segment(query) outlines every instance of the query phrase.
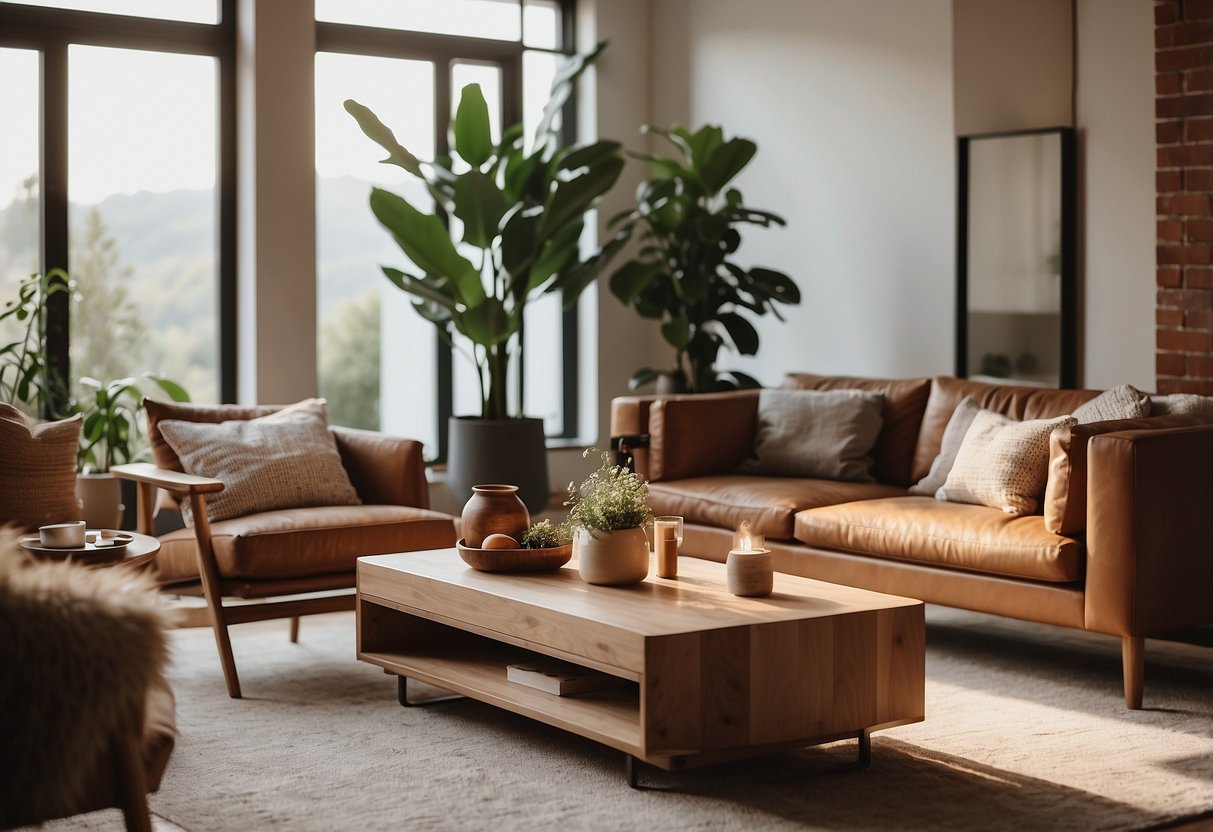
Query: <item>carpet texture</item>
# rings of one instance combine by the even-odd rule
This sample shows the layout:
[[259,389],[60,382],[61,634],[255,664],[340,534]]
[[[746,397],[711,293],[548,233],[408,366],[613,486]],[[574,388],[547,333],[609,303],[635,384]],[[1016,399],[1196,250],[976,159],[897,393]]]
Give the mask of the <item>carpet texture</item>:
[[[352,613],[303,620],[299,645],[288,643],[285,622],[234,629],[233,641],[246,700],[228,699],[209,630],[175,632],[171,677],[178,700],[179,744],[151,810],[186,830],[555,829],[737,830],[742,829],[1105,830],[1146,829],[1213,811],[1213,649],[1148,640],[1145,710],[1128,712],[1122,703],[1119,640],[958,611],[928,608],[927,720],[875,734],[870,770],[838,770],[855,757],[854,741],[673,775],[644,767],[641,790],[631,791],[624,782],[623,754],[469,699],[407,710],[395,703],[395,678],[355,661]],[[54,830],[121,828],[120,815],[110,811],[47,826]]]

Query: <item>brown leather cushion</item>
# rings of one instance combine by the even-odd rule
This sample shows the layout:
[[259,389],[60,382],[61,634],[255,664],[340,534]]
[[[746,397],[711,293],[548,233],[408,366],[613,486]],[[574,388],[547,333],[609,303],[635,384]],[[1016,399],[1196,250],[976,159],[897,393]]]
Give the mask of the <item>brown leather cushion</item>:
[[1041,515],[1017,517],[990,507],[942,502],[929,497],[910,496],[893,499],[880,499],[816,508],[800,512],[795,519],[795,537],[811,546],[1034,580],[1063,583],[1081,580],[1084,556],[1082,547],[1077,540],[1052,534],[1045,529]]
[[76,495],[76,456],[82,421],[80,414],[57,422],[33,424],[14,406],[0,402],[0,525],[12,523],[23,529],[35,529],[39,526],[79,519],[79,510]]
[[782,384],[782,388],[823,390],[856,389],[878,392],[884,395],[882,414],[883,425],[873,450],[873,471],[878,481],[907,487],[923,476],[911,476],[911,468],[923,415],[931,388],[931,378],[881,379],[844,376],[829,376],[806,373],[789,373]]
[[1087,390],[1066,390],[993,384],[939,375],[931,380],[929,395],[913,455],[912,482],[916,482],[928,474],[932,463],[940,451],[943,433],[955,408],[966,395],[971,395],[981,408],[1004,414],[1018,421],[1042,419],[1070,414],[1081,405],[1099,395],[1099,391]]
[[1092,436],[1124,430],[1177,427],[1200,423],[1194,416],[1177,415],[1115,420],[1076,425],[1069,428],[1055,430],[1050,437],[1050,452],[1048,480],[1043,503],[1043,511],[1046,529],[1056,534],[1071,535],[1084,533],[1087,526],[1087,445]]
[[[220,578],[278,579],[354,571],[359,556],[450,547],[456,542],[452,517],[430,510],[388,505],[361,505],[291,509],[260,513],[213,523],[211,528],[214,551]],[[198,573],[195,537],[192,529],[182,529],[161,537],[161,550],[155,561],[160,582],[166,584],[197,578]]]
[[868,500],[905,494],[905,489],[882,484],[794,478],[732,475],[704,477],[650,484],[650,508],[655,515],[680,515],[689,523],[699,523],[730,529],[737,529],[743,521],[750,521],[752,530],[772,539],[792,540],[795,514],[802,509],[856,500]]
[[655,482],[731,472],[751,454],[756,430],[759,390],[729,393],[671,397],[654,401],[650,410],[649,481]]

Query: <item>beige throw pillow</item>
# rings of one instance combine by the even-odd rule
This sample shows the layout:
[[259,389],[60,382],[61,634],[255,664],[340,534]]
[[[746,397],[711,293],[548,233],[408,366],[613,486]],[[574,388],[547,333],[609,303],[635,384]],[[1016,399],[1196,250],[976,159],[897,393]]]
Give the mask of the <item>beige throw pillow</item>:
[[1050,435],[1055,428],[1077,424],[1073,416],[1018,422],[998,413],[983,410],[974,417],[943,487],[937,493],[937,499],[990,506],[1011,514],[1024,515],[1034,513],[1047,482]]
[[76,457],[82,421],[80,414],[61,421],[32,424],[19,409],[9,404],[0,403],[0,524],[13,523],[23,529],[34,529],[39,526],[79,519],[79,510],[76,494]]
[[1163,415],[1183,415],[1192,416],[1201,421],[1213,423],[1213,397],[1181,393],[1150,397],[1151,408],[1150,415],[1156,416]]
[[[327,505],[355,505],[361,502],[341,462],[335,440],[328,428],[325,401],[313,399],[290,406],[270,415],[254,419],[208,423],[167,420],[158,423],[163,436],[181,460],[185,472],[224,481],[225,490],[207,496],[208,517],[212,521],[279,509]],[[182,507],[187,525],[194,523],[187,504]]]
[[739,473],[810,477],[837,480],[872,482],[872,451],[882,425],[883,395],[861,390],[808,390],[764,389],[760,394],[754,457],[740,465]]
[[1079,424],[1087,424],[1104,421],[1141,418],[1150,415],[1150,397],[1128,384],[1121,384],[1102,393],[1074,410],[1073,415]]
[[940,451],[933,462],[927,476],[909,488],[910,493],[925,496],[933,496],[944,484],[948,474],[951,470],[969,427],[981,409],[972,396],[965,396],[957,405],[945,428],[941,441]]

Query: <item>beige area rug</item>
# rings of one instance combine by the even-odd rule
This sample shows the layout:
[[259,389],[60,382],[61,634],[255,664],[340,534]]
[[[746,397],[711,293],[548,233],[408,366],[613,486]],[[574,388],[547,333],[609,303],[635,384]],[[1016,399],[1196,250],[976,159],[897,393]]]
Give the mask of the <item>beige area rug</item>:
[[[1131,712],[1122,706],[1119,643],[1114,639],[933,607],[928,610],[927,721],[875,734],[870,770],[837,770],[854,757],[853,741],[674,775],[645,767],[640,791],[626,787],[622,753],[468,699],[406,710],[395,702],[395,678],[355,660],[352,613],[303,620],[300,644],[288,643],[285,621],[235,628],[233,639],[246,700],[228,699],[209,630],[179,631],[174,638],[173,684],[178,698],[181,738],[152,811],[186,830],[508,830],[521,829],[736,830],[748,829],[1097,830],[1146,829],[1213,812],[1213,648],[1148,641],[1146,710]],[[55,829],[121,829],[120,814],[113,810],[48,826]]]

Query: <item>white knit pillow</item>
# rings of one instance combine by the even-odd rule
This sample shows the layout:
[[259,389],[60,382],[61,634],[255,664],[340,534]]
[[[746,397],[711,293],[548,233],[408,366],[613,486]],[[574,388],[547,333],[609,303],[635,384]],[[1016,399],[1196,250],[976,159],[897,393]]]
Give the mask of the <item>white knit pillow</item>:
[[953,466],[936,497],[947,501],[985,505],[1016,515],[1030,514],[1035,511],[1047,483],[1050,435],[1055,428],[1077,424],[1073,416],[1018,422],[998,413],[982,409],[975,417],[966,434]]
[[[213,521],[279,509],[327,505],[355,505],[361,502],[341,462],[335,440],[327,426],[327,415],[324,401],[313,399],[293,405],[261,418],[210,423],[167,420],[159,422],[161,433],[180,458],[185,472],[224,481],[224,491],[207,495],[207,515]],[[194,523],[188,504],[183,504],[183,516],[188,526]]]
[[1190,415],[1203,422],[1213,422],[1213,397],[1208,397],[1195,394],[1185,394],[1181,393],[1150,397],[1151,407],[1150,415],[1156,416],[1163,415]]

